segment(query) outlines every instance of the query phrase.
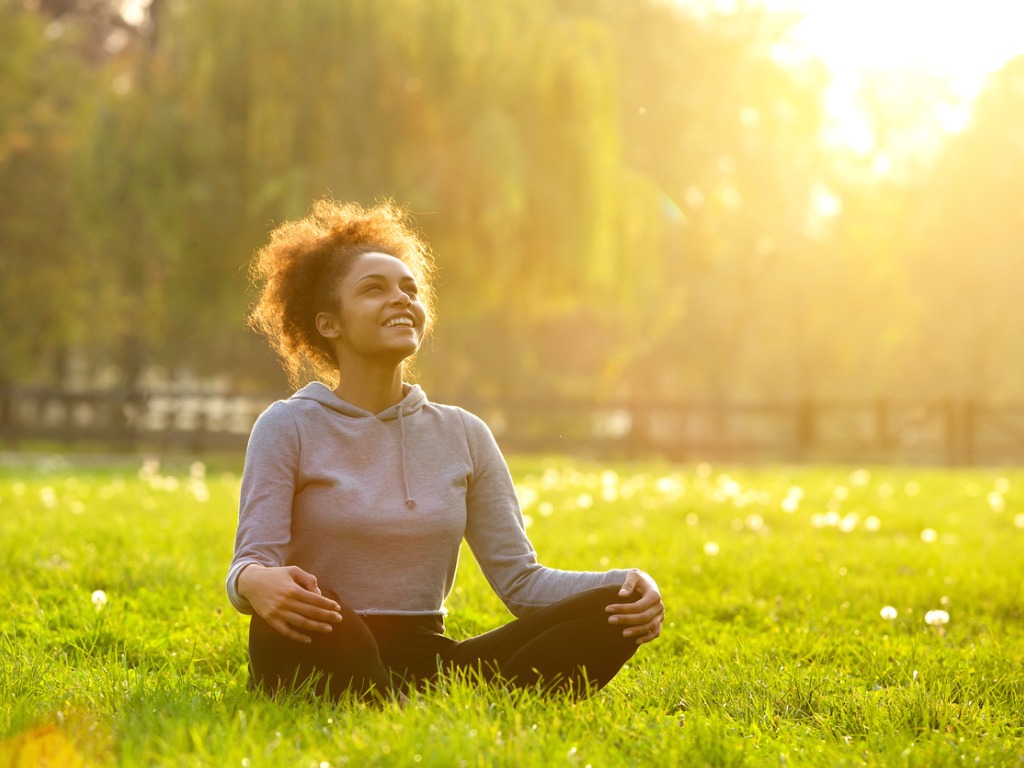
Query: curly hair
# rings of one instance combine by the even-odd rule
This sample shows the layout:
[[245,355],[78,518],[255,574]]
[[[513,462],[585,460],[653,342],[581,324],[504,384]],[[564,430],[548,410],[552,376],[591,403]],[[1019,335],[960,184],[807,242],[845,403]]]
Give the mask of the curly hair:
[[388,200],[369,208],[325,198],[315,201],[306,217],[280,224],[271,231],[269,242],[257,251],[249,267],[249,278],[258,291],[258,299],[250,309],[247,320],[250,328],[266,336],[278,357],[291,385],[298,388],[305,379],[335,380],[338,364],[333,347],[317,330],[315,319],[318,313],[337,309],[336,289],[358,255],[373,252],[384,253],[399,259],[409,267],[418,285],[420,300],[426,309],[428,327],[433,314],[433,285],[435,266],[428,246],[412,225],[409,214]]

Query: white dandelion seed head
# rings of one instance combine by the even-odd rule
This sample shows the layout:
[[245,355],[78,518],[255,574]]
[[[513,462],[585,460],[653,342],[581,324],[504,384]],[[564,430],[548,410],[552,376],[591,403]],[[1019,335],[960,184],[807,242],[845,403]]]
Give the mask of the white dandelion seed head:
[[898,612],[896,608],[890,605],[886,605],[881,609],[880,614],[882,619],[889,621],[895,620],[898,616]]
[[991,510],[998,513],[1005,511],[1006,506],[1004,496],[997,491],[992,491],[987,496],[987,502]]
[[948,612],[944,610],[930,610],[925,615],[925,621],[929,626],[938,627],[944,626],[948,623],[950,618]]
[[98,611],[101,609],[107,604],[107,596],[103,590],[95,590],[91,596],[91,601]]
[[861,468],[854,471],[850,476],[850,483],[856,487],[862,487],[866,485],[870,482],[870,472],[866,469]]
[[704,544],[703,550],[706,555],[713,557],[718,555],[720,551],[719,545],[716,542],[710,541]]
[[921,531],[920,537],[923,543],[933,543],[938,540],[938,533],[934,529],[930,528],[926,528]]

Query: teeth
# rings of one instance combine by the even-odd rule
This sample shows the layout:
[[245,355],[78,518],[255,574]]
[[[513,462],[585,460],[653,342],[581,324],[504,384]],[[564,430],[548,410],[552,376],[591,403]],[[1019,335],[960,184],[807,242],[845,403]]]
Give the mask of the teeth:
[[414,323],[411,319],[404,317],[396,318],[387,322],[384,327],[402,326],[413,327]]

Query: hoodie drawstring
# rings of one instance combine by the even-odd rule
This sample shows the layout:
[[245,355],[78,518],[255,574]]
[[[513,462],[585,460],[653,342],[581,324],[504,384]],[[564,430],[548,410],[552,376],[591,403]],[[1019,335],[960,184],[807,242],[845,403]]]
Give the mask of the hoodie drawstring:
[[416,503],[410,492],[406,466],[406,437],[403,416],[403,409],[401,405],[398,406],[398,420],[400,428],[401,447],[400,452],[400,458],[402,478],[405,496],[405,504],[407,508],[411,510],[415,508]]

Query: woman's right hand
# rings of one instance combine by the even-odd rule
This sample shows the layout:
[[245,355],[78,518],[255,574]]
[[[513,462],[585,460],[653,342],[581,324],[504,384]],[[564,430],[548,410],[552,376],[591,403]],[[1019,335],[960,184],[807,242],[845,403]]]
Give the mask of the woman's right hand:
[[257,564],[251,564],[243,569],[237,579],[237,592],[250,603],[256,613],[282,635],[298,642],[311,643],[311,638],[297,630],[326,633],[332,632],[333,625],[342,622],[341,607],[335,600],[322,596],[315,577],[296,566],[267,567]]

